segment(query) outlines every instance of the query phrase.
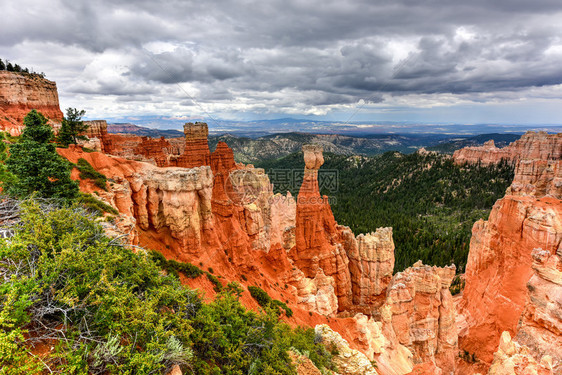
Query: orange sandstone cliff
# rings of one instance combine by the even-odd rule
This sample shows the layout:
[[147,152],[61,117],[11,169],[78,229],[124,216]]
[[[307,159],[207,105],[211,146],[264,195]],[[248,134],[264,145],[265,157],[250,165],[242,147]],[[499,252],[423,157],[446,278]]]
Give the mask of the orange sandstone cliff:
[[545,132],[538,132],[529,131],[520,138],[504,148],[497,148],[492,140],[488,141],[482,146],[466,147],[459,150],[455,151],[453,156],[455,163],[462,164],[466,162],[470,163],[495,164],[504,160],[515,166],[519,160],[558,160],[562,158],[562,133],[554,134],[549,134]]
[[0,71],[0,130],[5,131],[13,135],[17,135],[21,134],[24,118],[30,110],[35,109],[40,112],[54,124],[60,124],[63,118],[63,114],[60,109],[56,83],[48,80],[36,74],[14,72],[4,71]]
[[[554,373],[562,372],[561,342],[562,312],[562,290],[560,280],[560,265],[562,230],[562,162],[559,157],[548,160],[549,155],[525,150],[524,155],[538,155],[545,159],[522,159],[517,162],[514,180],[505,197],[496,202],[487,221],[481,220],[474,224],[466,273],[466,285],[459,308],[462,323],[459,339],[461,349],[471,354],[487,366],[493,365],[489,373],[501,373],[501,366],[511,366],[526,354],[538,364],[545,355],[552,364]],[[528,146],[532,148],[539,142],[548,138],[543,134],[535,134],[536,140],[529,139],[533,134],[527,133],[524,137]],[[514,374],[528,373],[519,371]],[[494,355],[499,343],[500,347]]]

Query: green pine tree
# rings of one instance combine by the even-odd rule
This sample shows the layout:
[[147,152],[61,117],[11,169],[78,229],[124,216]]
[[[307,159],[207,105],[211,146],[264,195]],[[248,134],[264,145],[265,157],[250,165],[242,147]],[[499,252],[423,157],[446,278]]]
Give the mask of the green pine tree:
[[15,180],[5,184],[5,191],[10,195],[21,197],[28,196],[35,192],[44,197],[71,199],[76,197],[78,193],[78,184],[70,178],[70,164],[56,153],[55,145],[50,143],[53,138],[53,132],[47,123],[47,119],[39,112],[32,109],[24,119],[24,129],[22,133],[20,142],[12,145],[9,151],[10,155],[6,161],[7,170],[15,176]]
[[66,115],[63,120],[61,128],[57,137],[57,143],[62,146],[66,147],[70,144],[77,144],[79,139],[86,139],[82,134],[87,130],[88,126],[84,124],[81,118],[85,115],[85,111],[80,109],[80,111],[75,108],[67,108]]
[[15,176],[9,172],[5,163],[8,157],[7,149],[8,149],[7,145],[5,142],[6,137],[4,132],[0,132],[0,185],[4,190],[6,185],[14,184],[15,180]]

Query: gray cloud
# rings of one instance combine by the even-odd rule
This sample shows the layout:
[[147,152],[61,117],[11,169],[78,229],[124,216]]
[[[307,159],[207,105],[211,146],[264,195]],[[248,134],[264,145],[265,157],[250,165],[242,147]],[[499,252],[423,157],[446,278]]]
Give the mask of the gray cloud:
[[186,96],[192,96],[213,111],[213,104],[223,113],[231,106],[232,112],[285,110],[289,113],[308,113],[315,107],[323,107],[327,111],[369,98],[372,103],[409,95],[455,95],[463,101],[505,100],[505,92],[524,92],[539,87],[556,87],[562,83],[562,26],[558,21],[562,15],[562,4],[557,0],[524,1],[516,0],[453,2],[444,0],[352,1],[309,0],[235,1],[220,0],[211,2],[193,1],[57,0],[49,3],[39,0],[24,0],[2,4],[0,44],[0,56],[34,67],[58,81],[62,97],[95,95],[98,101],[103,95],[118,96],[120,103],[152,100],[153,111],[174,107],[179,111],[198,107]]

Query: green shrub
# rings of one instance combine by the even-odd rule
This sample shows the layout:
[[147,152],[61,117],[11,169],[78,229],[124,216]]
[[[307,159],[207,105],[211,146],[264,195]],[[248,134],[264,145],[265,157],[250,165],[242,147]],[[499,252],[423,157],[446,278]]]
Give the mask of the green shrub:
[[[22,203],[21,222],[13,238],[0,240],[0,262],[3,276],[0,285],[0,374],[36,374],[49,372],[75,374],[164,374],[175,364],[196,374],[296,374],[287,352],[293,348],[306,353],[321,371],[334,370],[330,353],[319,343],[315,342],[313,329],[293,329],[280,321],[273,309],[258,313],[245,309],[238,299],[241,287],[231,282],[218,293],[214,301],[204,304],[198,294],[182,285],[176,276],[161,274],[162,267],[181,267],[155,252],[133,252],[112,242],[84,211],[74,208],[44,210],[35,202]],[[39,360],[29,352],[32,341],[48,337],[55,349]]]
[[257,301],[259,305],[265,308],[273,307],[275,312],[279,312],[279,309],[282,309],[287,317],[292,317],[293,313],[291,309],[284,302],[277,300],[272,299],[264,290],[256,286],[249,286],[248,289],[252,297]]
[[464,288],[465,284],[465,280],[463,279],[458,275],[453,279],[453,280],[449,289],[452,295],[456,295],[460,293]]
[[[177,278],[162,276],[158,267],[147,257],[115,245],[103,233],[102,229],[79,210],[68,208],[44,212],[36,203],[24,203],[21,227],[9,241],[0,240],[0,258],[9,281],[0,283],[0,304],[11,301],[12,309],[6,309],[11,325],[0,327],[0,337],[10,334],[15,329],[28,329],[30,338],[49,337],[56,339],[56,350],[42,361],[63,373],[145,373],[164,370],[175,363],[181,364],[189,360],[188,356],[181,358],[169,353],[169,337],[175,337],[185,348],[189,348],[192,329],[189,322],[202,304],[195,292],[182,287]],[[22,368],[35,360],[29,353],[22,358],[21,350],[9,348],[0,358],[0,367],[11,373],[26,373]],[[18,262],[24,262],[24,267],[17,266]],[[114,337],[119,337],[119,344],[115,343]],[[9,339],[23,341],[22,337]],[[17,348],[26,348],[20,343]]]
[[293,316],[293,312],[292,311],[284,302],[277,300],[272,300],[272,305],[282,309],[284,310],[286,316],[290,318],[291,317]]
[[226,286],[226,291],[230,294],[234,295],[240,298],[244,290],[242,286],[237,282],[233,281],[234,282],[229,282]]
[[107,177],[101,173],[95,170],[84,158],[79,158],[76,167],[80,172],[79,177],[82,179],[89,179],[93,181],[96,186],[104,190],[108,190],[106,185],[107,181]]
[[197,267],[188,262],[178,262],[174,260],[169,260],[168,263],[171,267],[179,272],[181,272],[188,278],[195,278],[203,274],[203,271]]
[[84,193],[80,193],[76,202],[83,207],[99,216],[103,215],[105,213],[109,213],[115,215],[119,215],[119,213],[116,209],[109,205],[94,197],[93,195]]
[[18,142],[10,145],[9,150],[9,156],[5,161],[6,170],[8,174],[0,173],[3,184],[4,192],[14,197],[24,198],[35,194],[44,198],[55,198],[67,201],[71,201],[78,196],[78,184],[70,178],[71,170],[70,163],[57,154],[55,146],[51,143],[53,136],[52,128],[47,124],[47,119],[39,112],[33,110],[28,113],[24,119],[25,126]]
[[205,273],[201,269],[188,262],[180,262],[173,260],[169,260],[164,257],[160,252],[154,250],[150,250],[150,255],[153,261],[161,268],[165,270],[169,273],[177,276],[178,272],[182,272],[186,278],[195,278]]
[[219,293],[223,288],[223,286],[219,279],[215,276],[208,272],[205,272],[206,275],[209,281],[213,284],[213,288],[215,292]]
[[252,297],[257,301],[259,305],[263,307],[267,307],[271,304],[272,300],[270,296],[262,289],[256,286],[248,286],[248,289]]

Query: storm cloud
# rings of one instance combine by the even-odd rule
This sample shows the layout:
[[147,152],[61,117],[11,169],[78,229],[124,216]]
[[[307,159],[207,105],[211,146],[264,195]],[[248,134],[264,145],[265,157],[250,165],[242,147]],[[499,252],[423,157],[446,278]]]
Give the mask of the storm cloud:
[[421,108],[493,103],[511,103],[523,99],[562,103],[562,4],[557,0],[522,1],[513,0],[457,2],[448,0],[346,1],[315,0],[271,1],[184,1],[56,0],[49,2],[39,0],[3,1],[0,17],[0,56],[46,73],[49,78],[57,81],[62,102],[86,109],[92,116],[161,115],[201,115],[211,113],[227,117],[249,113],[256,114],[327,115],[331,113],[353,113],[360,104],[367,113],[409,107]]

